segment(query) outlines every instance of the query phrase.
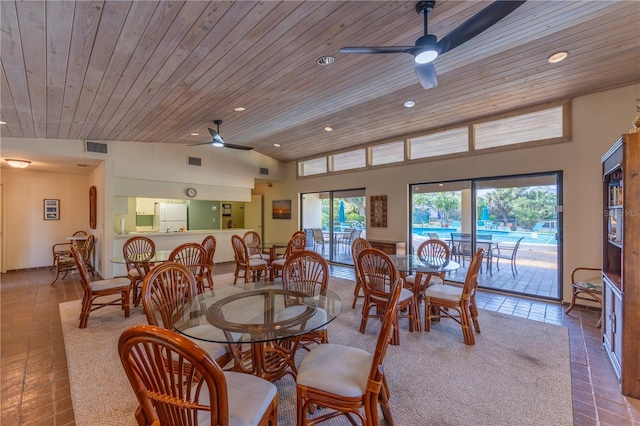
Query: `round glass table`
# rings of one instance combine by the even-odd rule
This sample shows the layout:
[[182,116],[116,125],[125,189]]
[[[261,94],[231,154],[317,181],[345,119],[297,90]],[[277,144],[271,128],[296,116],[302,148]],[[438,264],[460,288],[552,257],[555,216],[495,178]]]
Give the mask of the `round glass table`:
[[253,374],[271,381],[276,380],[286,374],[296,375],[294,357],[301,335],[325,326],[338,316],[342,308],[342,302],[338,295],[328,289],[325,295],[310,296],[284,289],[281,283],[267,282],[256,282],[233,286],[219,287],[205,292],[195,297],[192,303],[186,307],[174,325],[176,331],[193,339],[229,344],[235,362],[234,370]]

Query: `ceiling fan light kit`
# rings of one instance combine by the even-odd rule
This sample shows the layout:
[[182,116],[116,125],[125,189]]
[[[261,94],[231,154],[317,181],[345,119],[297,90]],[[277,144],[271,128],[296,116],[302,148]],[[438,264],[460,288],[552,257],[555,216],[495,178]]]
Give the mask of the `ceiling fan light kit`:
[[399,53],[407,53],[414,56],[414,68],[417,77],[423,88],[427,89],[437,86],[437,77],[433,61],[438,57],[466,42],[491,27],[527,1],[495,1],[442,38],[438,40],[436,36],[428,33],[428,15],[435,6],[435,0],[427,0],[416,3],[416,12],[423,17],[424,27],[424,35],[417,39],[414,46],[387,46],[365,47],[346,47],[339,49],[343,53],[376,54]]
[[222,120],[217,119],[213,121],[216,126],[216,130],[208,127],[208,130],[212,137],[212,142],[205,142],[189,144],[188,146],[192,146],[210,144],[216,147],[222,147],[235,149],[242,150],[251,150],[254,148],[240,145],[225,143],[219,132],[220,125],[222,124]]

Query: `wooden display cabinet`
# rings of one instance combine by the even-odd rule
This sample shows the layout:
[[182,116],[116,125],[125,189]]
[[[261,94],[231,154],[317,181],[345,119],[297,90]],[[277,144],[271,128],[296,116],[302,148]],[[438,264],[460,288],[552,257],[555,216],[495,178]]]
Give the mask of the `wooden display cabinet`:
[[607,152],[602,158],[603,178],[603,204],[604,208],[603,233],[603,330],[603,344],[620,380],[622,394],[640,399],[640,133],[630,133],[622,136]]

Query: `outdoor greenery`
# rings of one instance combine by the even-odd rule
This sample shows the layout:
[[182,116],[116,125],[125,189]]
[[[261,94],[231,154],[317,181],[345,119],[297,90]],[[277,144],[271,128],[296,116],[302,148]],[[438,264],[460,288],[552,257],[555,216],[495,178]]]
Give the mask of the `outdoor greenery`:
[[[366,224],[366,197],[346,197],[348,198],[334,199],[333,208],[333,217],[335,222],[342,222],[346,224],[353,223]],[[322,225],[328,227],[329,222],[330,202],[329,199],[322,199]],[[344,221],[340,221],[339,218],[340,201],[342,201],[344,206]]]
[[[514,228],[531,229],[538,223],[544,221],[550,221],[555,219],[554,209],[557,203],[556,193],[547,187],[516,187],[512,188],[498,188],[489,192],[483,196],[477,196],[477,218],[491,222],[500,222],[505,225],[510,224]],[[452,221],[459,221],[461,217],[461,191],[450,191],[446,192],[413,194],[413,223],[426,225],[435,219],[441,222],[441,226],[449,226]],[[488,218],[482,217],[485,206],[488,213]]]

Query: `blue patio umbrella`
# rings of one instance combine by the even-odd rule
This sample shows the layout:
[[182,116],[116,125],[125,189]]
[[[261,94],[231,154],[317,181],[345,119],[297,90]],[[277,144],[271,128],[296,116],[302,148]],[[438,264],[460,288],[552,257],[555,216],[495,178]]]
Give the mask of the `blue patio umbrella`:
[[490,218],[488,209],[486,205],[482,207],[481,215],[480,219],[483,220],[489,220]]
[[344,202],[345,201],[341,200],[339,205],[338,216],[337,220],[342,223],[346,221],[345,212],[345,207]]

